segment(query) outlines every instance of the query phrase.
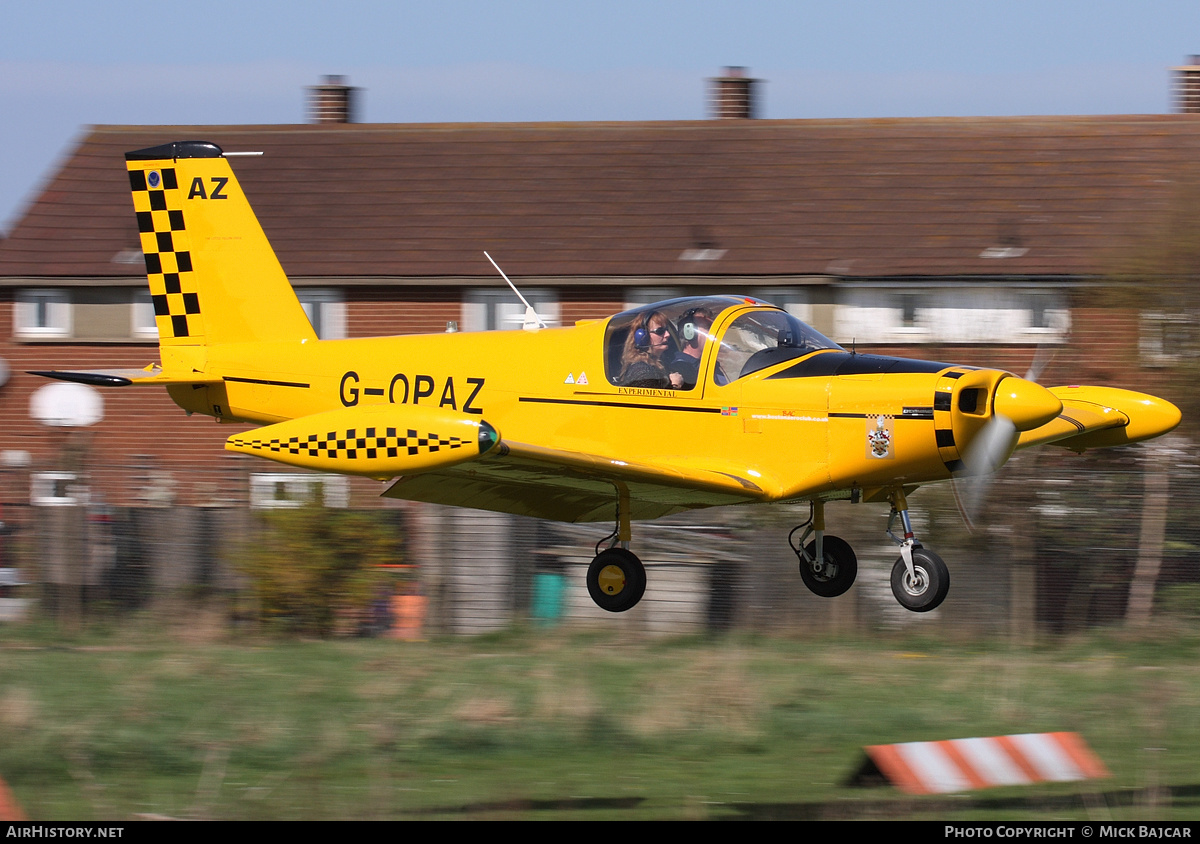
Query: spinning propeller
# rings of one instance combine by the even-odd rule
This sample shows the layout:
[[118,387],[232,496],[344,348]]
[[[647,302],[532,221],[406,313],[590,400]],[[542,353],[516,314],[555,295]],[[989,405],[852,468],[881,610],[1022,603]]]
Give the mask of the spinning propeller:
[[[980,512],[995,473],[1013,453],[1021,432],[1036,429],[1057,417],[1063,410],[1062,402],[1046,389],[1030,379],[1010,376],[998,382],[992,402],[992,413],[983,425],[967,442],[962,452],[963,469],[952,478],[952,488],[960,514],[969,532],[975,533],[976,529],[972,514]],[[1029,374],[1034,374],[1034,367],[1039,368],[1036,360]]]

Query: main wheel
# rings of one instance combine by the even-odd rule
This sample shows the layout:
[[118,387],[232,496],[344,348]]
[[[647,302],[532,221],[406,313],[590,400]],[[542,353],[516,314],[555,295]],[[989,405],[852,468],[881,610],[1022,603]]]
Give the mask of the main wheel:
[[646,585],[646,573],[643,565],[633,553],[623,548],[609,548],[596,556],[588,568],[587,585],[590,596],[600,608],[610,612],[624,612],[636,605],[643,596]]
[[815,594],[822,597],[836,597],[845,593],[855,581],[857,572],[857,558],[850,545],[844,540],[835,536],[824,536],[823,541],[823,560],[816,560],[816,541],[810,543],[805,550],[807,557],[800,557],[799,570],[803,581],[807,588]]
[[925,548],[915,548],[912,552],[914,575],[910,576],[902,556],[895,562],[891,575],[891,588],[898,602],[907,609],[914,612],[928,612],[938,607],[946,597],[950,584],[949,572],[945,564],[939,556]]

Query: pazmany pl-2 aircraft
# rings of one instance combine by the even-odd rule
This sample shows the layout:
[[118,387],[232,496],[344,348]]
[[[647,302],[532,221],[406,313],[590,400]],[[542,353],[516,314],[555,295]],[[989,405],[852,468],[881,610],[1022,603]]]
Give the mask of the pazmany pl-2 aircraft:
[[888,533],[900,548],[890,581],[897,601],[916,613],[935,609],[948,593],[946,564],[914,537],[906,499],[920,485],[999,467],[1016,449],[1051,443],[1079,451],[1132,443],[1168,432],[1181,420],[1176,406],[1148,395],[1098,385],[1046,388],[1005,371],[849,352],[777,307],[743,296],[682,298],[563,328],[540,328],[528,309],[526,331],[318,340],[223,153],[212,143],[189,141],[129,152],[127,166],[160,340],[160,362],[141,370],[36,373],[92,385],[162,385],[184,411],[263,426],[229,438],[225,448],[294,466],[390,481],[384,496],[576,522],[613,521],[614,532],[600,543],[587,575],[588,590],[599,607],[618,613],[636,605],[647,587],[644,567],[629,549],[632,523],[695,508],[762,502],[810,502],[810,518],[792,532],[804,584],[821,597],[842,595],[856,579],[857,560],[848,543],[825,532],[825,503],[837,499],[890,504]]

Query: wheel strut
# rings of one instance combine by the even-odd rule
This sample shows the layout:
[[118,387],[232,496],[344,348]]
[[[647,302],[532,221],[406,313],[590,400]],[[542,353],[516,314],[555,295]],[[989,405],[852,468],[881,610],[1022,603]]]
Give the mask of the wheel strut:
[[[909,515],[905,493],[902,488],[897,488],[887,495],[891,506],[886,532],[900,547],[900,553],[911,579],[915,574],[912,551],[922,547],[921,543],[916,540]],[[903,531],[903,539],[898,538],[892,528],[898,516],[901,520]]]
[[[837,536],[825,536],[824,501],[818,499],[810,502],[810,518],[792,530],[788,537],[789,544],[798,557],[800,574],[804,583],[813,593],[823,597],[836,597],[845,593],[855,581],[857,570],[857,559],[850,545]],[[803,528],[804,532],[797,543],[793,539],[796,533]],[[815,535],[814,541],[806,545],[808,538]]]
[[[589,593],[596,605],[609,612],[623,612],[629,610],[641,600],[646,588],[646,571],[638,557],[628,550],[631,534],[631,524],[628,488],[623,484],[618,484],[616,524],[612,533],[598,542],[596,546],[596,555],[588,569],[586,582]],[[607,548],[601,549],[607,542]]]
[[[900,604],[911,611],[922,613],[935,609],[942,603],[949,589],[949,571],[939,556],[924,548],[915,537],[908,511],[906,497],[902,488],[896,488],[887,495],[891,505],[891,511],[886,532],[900,547],[900,558],[896,560],[891,576],[891,586],[894,596]],[[896,535],[892,529],[898,517],[903,525],[903,538]]]

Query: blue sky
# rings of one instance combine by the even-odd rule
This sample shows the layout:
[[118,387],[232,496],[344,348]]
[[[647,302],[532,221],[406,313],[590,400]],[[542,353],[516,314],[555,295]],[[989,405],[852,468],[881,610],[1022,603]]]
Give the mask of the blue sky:
[[1170,111],[1170,69],[1200,50],[1200,3],[1195,0],[1031,0],[782,2],[642,1],[409,2],[290,0],[206,0],[202,3],[3,0],[0,34],[0,231],[9,231],[48,175],[90,124],[294,123],[304,121],[304,88],[335,72],[363,90],[361,120],[375,122],[695,119],[706,117],[706,80],[728,65],[743,65],[762,80],[762,117],[781,118],[1157,113]]

